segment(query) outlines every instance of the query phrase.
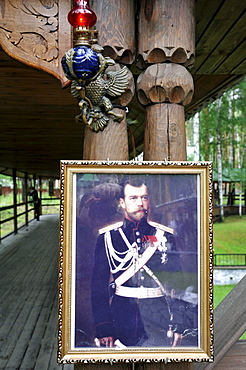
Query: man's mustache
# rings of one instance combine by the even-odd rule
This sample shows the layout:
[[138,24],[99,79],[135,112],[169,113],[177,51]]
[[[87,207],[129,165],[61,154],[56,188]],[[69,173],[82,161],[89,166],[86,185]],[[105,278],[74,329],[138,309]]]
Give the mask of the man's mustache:
[[140,209],[138,210],[133,213],[143,212],[147,215],[148,214],[148,210],[146,209]]

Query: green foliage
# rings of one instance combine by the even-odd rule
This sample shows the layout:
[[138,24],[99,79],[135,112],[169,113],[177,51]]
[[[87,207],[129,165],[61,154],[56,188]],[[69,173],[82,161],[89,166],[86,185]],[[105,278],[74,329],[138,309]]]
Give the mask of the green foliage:
[[12,177],[10,176],[5,175],[1,174],[0,175],[0,185],[5,186],[13,186],[13,184]]
[[[202,110],[199,115],[199,148],[200,160],[209,161],[213,161],[215,169],[217,166],[217,149],[218,137],[221,141],[221,145],[223,164],[223,168],[241,168],[245,167],[246,144],[246,127],[245,123],[246,119],[246,107],[245,103],[246,99],[246,77],[242,81],[231,90],[226,92],[219,98]],[[187,131],[188,141],[192,146],[194,133],[193,124],[194,119],[190,119],[187,126]]]

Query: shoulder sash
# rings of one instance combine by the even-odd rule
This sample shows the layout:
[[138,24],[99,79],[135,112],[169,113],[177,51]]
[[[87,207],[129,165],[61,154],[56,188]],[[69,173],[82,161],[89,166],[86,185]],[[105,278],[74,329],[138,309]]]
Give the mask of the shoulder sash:
[[139,258],[126,270],[117,278],[116,277],[115,282],[116,286],[120,286],[126,282],[128,280],[146,264],[153,255],[155,252],[157,248],[157,246],[149,246]]

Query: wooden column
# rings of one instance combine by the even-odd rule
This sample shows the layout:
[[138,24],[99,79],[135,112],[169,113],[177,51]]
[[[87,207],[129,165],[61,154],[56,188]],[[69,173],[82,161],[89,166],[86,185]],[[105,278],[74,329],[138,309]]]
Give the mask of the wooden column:
[[24,181],[25,187],[25,225],[28,226],[28,174],[29,173],[25,172],[25,177]]
[[182,106],[169,104],[158,104],[149,106],[146,110],[146,122],[144,144],[145,151],[144,160],[164,160],[165,158],[168,160],[184,160],[186,156],[185,130],[184,113],[184,109]]
[[168,63],[159,63],[150,66],[140,75],[137,81],[137,85],[139,101],[144,105],[148,105],[146,109],[146,121],[144,145],[144,156],[145,160],[162,160],[165,158],[171,160],[186,160],[186,147],[185,130],[184,105],[190,102],[193,94],[193,80],[186,68],[180,65]]
[[161,0],[155,1],[145,0],[140,4],[138,56],[138,67],[145,70],[139,77],[137,83],[138,96],[141,104],[146,105],[146,122],[144,144],[144,160],[186,160],[186,146],[185,129],[184,106],[191,101],[193,94],[193,80],[186,68],[194,62],[194,0],[176,1]]
[[[104,48],[103,55],[108,56],[117,62],[131,64],[133,60],[135,39],[134,12],[134,2],[127,0],[110,1],[108,0],[91,0],[90,5],[97,15],[98,19],[96,26],[99,32],[98,42]],[[119,123],[111,119],[104,130],[97,133],[92,132],[90,128],[85,128],[83,155],[83,159],[88,160],[128,160],[128,139],[126,121],[126,114],[124,110],[115,107],[114,112],[124,114],[124,119]],[[126,92],[112,103],[125,107],[132,99],[134,92],[134,83],[132,75],[129,70],[129,86]],[[117,64],[114,68],[110,70],[120,68]],[[115,25],[117,21],[117,28]]]
[[93,132],[90,128],[85,128],[84,141],[83,159],[90,160],[128,160],[128,142],[126,121],[126,117],[125,112],[119,109],[114,109],[115,113],[120,113],[124,112],[124,120],[119,123],[110,118],[108,126],[104,130],[97,133]]
[[41,216],[42,214],[42,176],[39,176],[39,196],[41,203],[39,210]]
[[17,211],[17,192],[18,190],[16,180],[17,178],[16,173],[16,169],[14,169],[12,170],[13,184],[13,205],[14,223],[14,232],[15,234],[18,232],[18,228]]

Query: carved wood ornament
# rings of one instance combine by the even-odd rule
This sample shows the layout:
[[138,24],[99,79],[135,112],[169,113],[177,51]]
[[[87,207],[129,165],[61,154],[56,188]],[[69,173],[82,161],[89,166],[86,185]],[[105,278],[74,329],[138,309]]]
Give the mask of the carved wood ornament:
[[74,47],[67,51],[62,59],[62,64],[66,77],[72,81],[71,90],[73,96],[78,99],[81,113],[77,118],[77,122],[82,122],[96,132],[101,131],[108,125],[109,119],[108,115],[112,116],[115,121],[120,122],[124,119],[124,115],[113,111],[114,106],[110,98],[119,97],[126,91],[131,79],[130,72],[126,66],[113,71],[107,68],[115,65],[115,61],[107,56],[103,56],[104,49],[97,43],[97,33],[95,26],[97,19],[95,12],[90,8],[88,0],[77,0],[73,9],[69,12],[68,17],[69,22],[74,29],[75,43]]
[[34,0],[30,1],[20,0],[6,0],[1,2],[0,11],[1,15],[0,32],[0,43],[3,49],[12,57],[31,66],[45,71],[53,75],[60,80],[64,86],[68,81],[64,75],[61,65],[61,59],[66,50],[71,47],[72,39],[72,31],[67,19],[67,15],[71,7],[71,1],[66,0],[61,2],[53,0]]
[[[107,0],[91,0],[91,6],[98,16],[99,42],[104,49],[103,56],[129,65],[133,62],[135,45],[137,38],[137,66],[145,70],[138,79],[137,86],[139,100],[146,108],[146,119],[151,121],[146,123],[146,127],[160,134],[159,130],[154,130],[155,120],[159,118],[154,112],[156,108],[150,106],[157,104],[166,111],[171,110],[165,104],[173,105],[172,112],[176,110],[176,118],[179,122],[169,122],[169,114],[160,114],[168,118],[168,122],[163,123],[168,134],[173,131],[174,123],[179,129],[175,132],[184,133],[184,115],[181,120],[180,107],[186,105],[191,100],[193,92],[192,80],[186,68],[194,62],[194,0],[185,0],[179,1],[145,0],[136,3],[128,0],[111,1]],[[61,60],[66,51],[72,47],[73,41],[73,33],[68,21],[67,16],[73,5],[73,0],[32,0],[6,0],[1,3],[0,11],[2,18],[0,26],[0,42],[4,50],[10,55],[20,61],[52,74],[60,80],[63,86],[69,83],[61,67]],[[122,105],[128,104],[133,94],[133,83],[131,83],[124,94],[124,98],[118,98]],[[155,144],[154,135],[146,132],[145,136],[145,158],[150,160],[147,143]],[[180,152],[179,148],[173,148],[174,152],[166,157],[176,159]],[[137,26],[138,32],[136,37],[135,19],[139,20]],[[155,159],[160,155],[163,160],[162,154],[156,152]],[[174,138],[170,136],[168,147],[171,148],[170,142]],[[185,144],[185,137],[179,139]],[[100,154],[100,158],[105,159],[104,154]],[[120,112],[125,118],[125,111]],[[88,159],[98,159],[96,156]],[[138,18],[134,17],[138,11]],[[108,120],[114,122],[113,117]],[[118,155],[116,150],[114,157]],[[151,137],[151,141],[146,138]]]

